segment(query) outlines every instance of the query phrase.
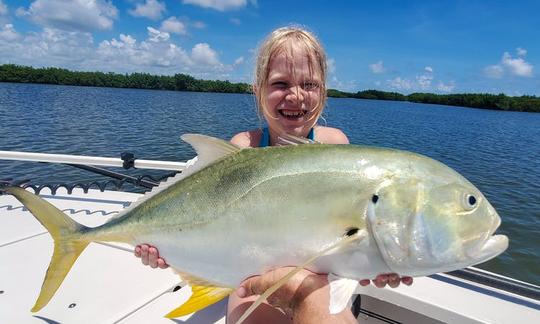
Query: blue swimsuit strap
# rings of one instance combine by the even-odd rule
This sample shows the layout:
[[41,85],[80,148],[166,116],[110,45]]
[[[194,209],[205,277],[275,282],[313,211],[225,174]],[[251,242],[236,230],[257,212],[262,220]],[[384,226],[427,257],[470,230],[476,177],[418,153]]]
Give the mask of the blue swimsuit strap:
[[[265,126],[262,130],[262,134],[261,139],[259,145],[259,147],[265,147],[270,146],[270,138],[269,129],[266,127]],[[308,134],[307,138],[311,140],[314,140],[314,128],[311,128]]]

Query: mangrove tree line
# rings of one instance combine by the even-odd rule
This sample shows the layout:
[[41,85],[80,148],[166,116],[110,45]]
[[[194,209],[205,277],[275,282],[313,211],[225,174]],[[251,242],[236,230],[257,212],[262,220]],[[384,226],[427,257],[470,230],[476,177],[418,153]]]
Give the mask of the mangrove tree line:
[[[251,93],[251,85],[244,83],[232,83],[228,81],[210,80],[201,80],[185,74],[176,74],[172,76],[154,75],[143,73],[120,74],[116,73],[90,72],[79,72],[58,68],[36,68],[10,64],[0,65],[0,82],[57,84],[62,85],[148,89],[183,91],[215,92],[226,93]],[[540,97],[530,96],[511,97],[503,94],[454,94],[442,95],[430,93],[414,93],[407,95],[394,92],[388,92],[376,90],[367,90],[354,93],[345,92],[329,88],[327,96],[339,98],[349,98],[400,101],[469,107],[487,109],[517,111],[540,112]]]

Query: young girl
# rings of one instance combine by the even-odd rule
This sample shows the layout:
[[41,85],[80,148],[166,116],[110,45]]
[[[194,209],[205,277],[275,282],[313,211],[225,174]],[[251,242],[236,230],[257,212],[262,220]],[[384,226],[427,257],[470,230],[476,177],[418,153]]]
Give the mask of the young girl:
[[[255,80],[253,87],[259,111],[266,121],[267,127],[238,133],[230,141],[241,147],[260,147],[280,144],[280,136],[288,134],[309,139],[328,144],[349,144],[348,137],[339,129],[316,125],[327,100],[325,83],[327,75],[326,55],[320,43],[312,33],[297,27],[284,27],[273,31],[265,40],[260,48],[256,63]],[[321,322],[328,323],[357,323],[349,309],[334,315],[328,313],[329,291],[326,275],[320,275],[304,270],[299,273],[270,297],[268,303],[261,305],[247,320],[252,323],[294,322],[299,323]],[[227,320],[234,323],[257,297],[288,272],[290,268],[279,268],[259,276],[252,277],[243,282],[238,290],[230,296]],[[162,268],[167,268],[166,261],[159,257],[157,249],[148,245],[136,246],[135,255],[142,258],[143,264]],[[384,287],[387,283],[392,287],[397,287],[401,281],[409,286],[413,281],[410,277],[400,278],[395,274],[379,275],[373,282],[378,287]],[[370,280],[361,280],[361,285],[368,285]]]

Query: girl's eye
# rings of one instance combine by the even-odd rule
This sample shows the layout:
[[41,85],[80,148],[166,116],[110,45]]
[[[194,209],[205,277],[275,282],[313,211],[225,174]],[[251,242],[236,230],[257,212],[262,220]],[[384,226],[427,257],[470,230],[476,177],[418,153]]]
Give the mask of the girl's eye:
[[319,84],[315,82],[304,82],[303,87],[304,90],[308,91],[317,89],[319,86]]
[[286,82],[281,81],[277,81],[272,83],[272,86],[277,88],[280,89],[284,89],[288,87],[286,86],[288,86]]

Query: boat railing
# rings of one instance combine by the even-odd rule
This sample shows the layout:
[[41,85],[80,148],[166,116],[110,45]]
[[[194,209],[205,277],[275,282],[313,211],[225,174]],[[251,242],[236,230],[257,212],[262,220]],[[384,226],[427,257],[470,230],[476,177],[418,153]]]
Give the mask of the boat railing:
[[[116,179],[121,184],[126,182],[149,189],[155,186],[171,175],[156,179],[150,176],[143,176],[135,177],[101,168],[99,166],[111,167],[163,170],[180,172],[195,162],[197,158],[184,162],[179,162],[136,159],[132,153],[122,153],[120,158],[70,155],[20,152],[12,151],[0,151],[0,160],[32,161],[36,162],[57,163],[69,165]],[[540,287],[535,285],[489,272],[473,267],[450,272],[447,275],[470,281],[536,300],[540,300]],[[13,184],[32,189],[37,194],[44,188],[50,189],[51,194],[55,194],[57,189],[62,187],[66,188],[69,195],[74,188],[79,187],[87,192],[89,188],[96,187],[102,191],[106,189],[104,185],[94,182],[87,184],[36,185],[27,183],[0,179],[0,184]],[[438,275],[432,275],[437,280],[446,280]]]

